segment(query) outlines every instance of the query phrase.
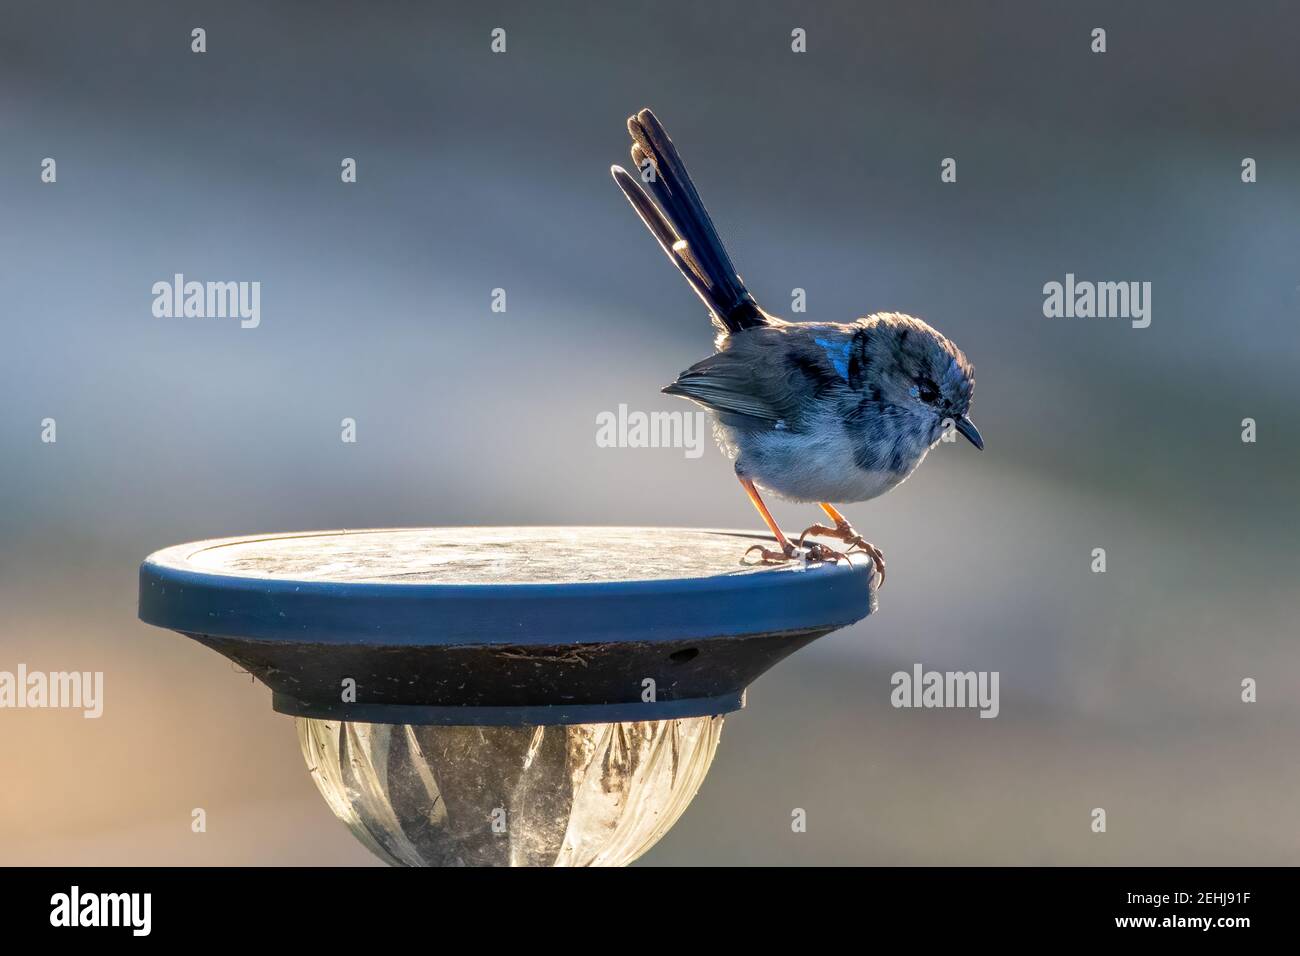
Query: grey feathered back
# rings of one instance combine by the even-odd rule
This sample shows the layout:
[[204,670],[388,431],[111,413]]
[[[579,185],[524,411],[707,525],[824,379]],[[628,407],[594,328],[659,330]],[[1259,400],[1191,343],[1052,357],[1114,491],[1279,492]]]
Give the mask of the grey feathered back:
[[753,427],[779,427],[799,431],[812,402],[833,401],[840,407],[849,425],[875,415],[886,415],[891,400],[903,398],[917,380],[932,381],[944,397],[952,398],[955,412],[964,414],[961,399],[968,405],[973,383],[973,370],[957,346],[922,321],[895,312],[870,316],[852,323],[790,323],[772,319],[765,326],[729,335],[720,341],[721,351],[689,368],[662,391],[686,397],[717,412],[751,418]]

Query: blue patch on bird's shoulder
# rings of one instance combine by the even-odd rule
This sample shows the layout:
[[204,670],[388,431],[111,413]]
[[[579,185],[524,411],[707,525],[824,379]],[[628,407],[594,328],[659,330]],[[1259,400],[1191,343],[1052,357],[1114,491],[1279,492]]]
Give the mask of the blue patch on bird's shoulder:
[[849,357],[851,349],[852,341],[848,340],[841,344],[820,338],[814,338],[815,343],[822,347],[835,370],[847,382],[849,377],[848,370]]

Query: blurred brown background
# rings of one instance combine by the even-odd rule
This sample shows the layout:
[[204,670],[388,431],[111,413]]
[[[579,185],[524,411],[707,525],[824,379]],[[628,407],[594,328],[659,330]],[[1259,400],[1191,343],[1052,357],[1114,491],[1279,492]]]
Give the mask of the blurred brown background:
[[[781,315],[795,286],[808,290],[809,317],[842,320],[885,308],[922,315],[962,345],[979,372],[974,411],[989,450],[942,444],[914,477],[886,498],[845,510],[891,562],[879,613],[802,651],[753,686],[748,709],[728,719],[716,763],[693,807],[644,863],[1295,863],[1300,852],[1296,518],[1300,193],[1295,7],[1284,4],[748,4],[668,0],[615,12],[609,4],[6,4],[0,34],[0,322],[0,670],[104,670],[106,713],[0,710],[0,863],[373,863],[314,792],[288,719],[270,711],[269,692],[199,645],[135,621],[136,566],[153,549],[202,537],[312,528],[495,523],[753,526],[758,523],[721,454],[596,447],[595,415],[615,408],[686,409],[657,389],[709,350],[709,323],[608,179],[608,164],[625,161],[624,117],[651,104],[674,136],[758,300]],[[928,668],[1001,671],[1001,715],[891,709],[889,675],[918,661]],[[179,272],[196,279],[261,281],[261,328],[242,331],[233,320],[154,319],[150,286]],[[1153,324],[1042,317],[1042,285],[1066,276],[1153,283]],[[777,518],[800,528],[816,515],[785,504]],[[1088,52],[1092,27],[1107,28],[1109,53]],[[508,53],[488,53],[490,29],[508,30]],[[338,182],[342,157],[358,159],[358,183]],[[39,183],[43,157],[58,159],[58,184]],[[958,183],[940,184],[939,161],[957,158]],[[358,420],[358,444],[339,442],[341,418]],[[1240,703],[1242,678],[1259,680],[1259,703]],[[1239,181],[1243,156],[1258,159],[1259,183]],[[40,443],[42,418],[58,419],[58,444]],[[1107,808],[1108,833],[1090,833],[1091,808]],[[208,53],[189,52],[193,26],[207,28]],[[789,52],[793,27],[808,30],[808,54]],[[808,810],[808,833],[790,833],[791,808]],[[1092,548],[1107,548],[1108,573],[1089,572]],[[508,290],[508,313],[489,311],[492,288]],[[1243,417],[1259,421],[1259,442],[1240,442]],[[193,807],[207,809],[208,833],[190,833]]]

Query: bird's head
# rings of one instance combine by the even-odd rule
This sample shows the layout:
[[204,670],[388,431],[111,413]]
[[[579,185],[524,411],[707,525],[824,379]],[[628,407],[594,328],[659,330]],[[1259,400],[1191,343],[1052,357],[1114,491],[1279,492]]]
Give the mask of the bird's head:
[[868,331],[869,367],[876,369],[875,383],[880,390],[882,403],[895,416],[924,436],[927,444],[932,445],[941,438],[945,427],[953,427],[979,449],[983,449],[983,440],[969,416],[974,383],[973,368],[960,349],[938,331],[919,319],[896,313],[886,313],[860,320]]

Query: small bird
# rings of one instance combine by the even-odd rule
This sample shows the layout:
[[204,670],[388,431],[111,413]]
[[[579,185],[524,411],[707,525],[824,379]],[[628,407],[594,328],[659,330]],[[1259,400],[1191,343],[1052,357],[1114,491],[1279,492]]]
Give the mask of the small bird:
[[[951,427],[981,450],[984,441],[968,414],[974,385],[973,367],[959,348],[923,320],[897,313],[877,313],[850,323],[787,322],[760,308],[735,268],[674,145],[653,112],[645,108],[627,120],[639,180],[617,165],[610,168],[614,179],[659,244],[709,310],[717,332],[715,354],[691,366],[661,391],[687,398],[714,413],[720,445],[732,459],[741,484],[774,537],[779,550],[753,545],[764,564],[796,559],[809,535],[835,538],[872,557],[881,585],[886,571],[883,553],[858,533],[832,503],[865,501],[883,494],[903,482]],[[780,529],[760,496],[759,488],[795,502],[817,502],[834,526],[812,524],[793,544]],[[836,562],[847,555],[814,542],[807,547],[807,559]]]

